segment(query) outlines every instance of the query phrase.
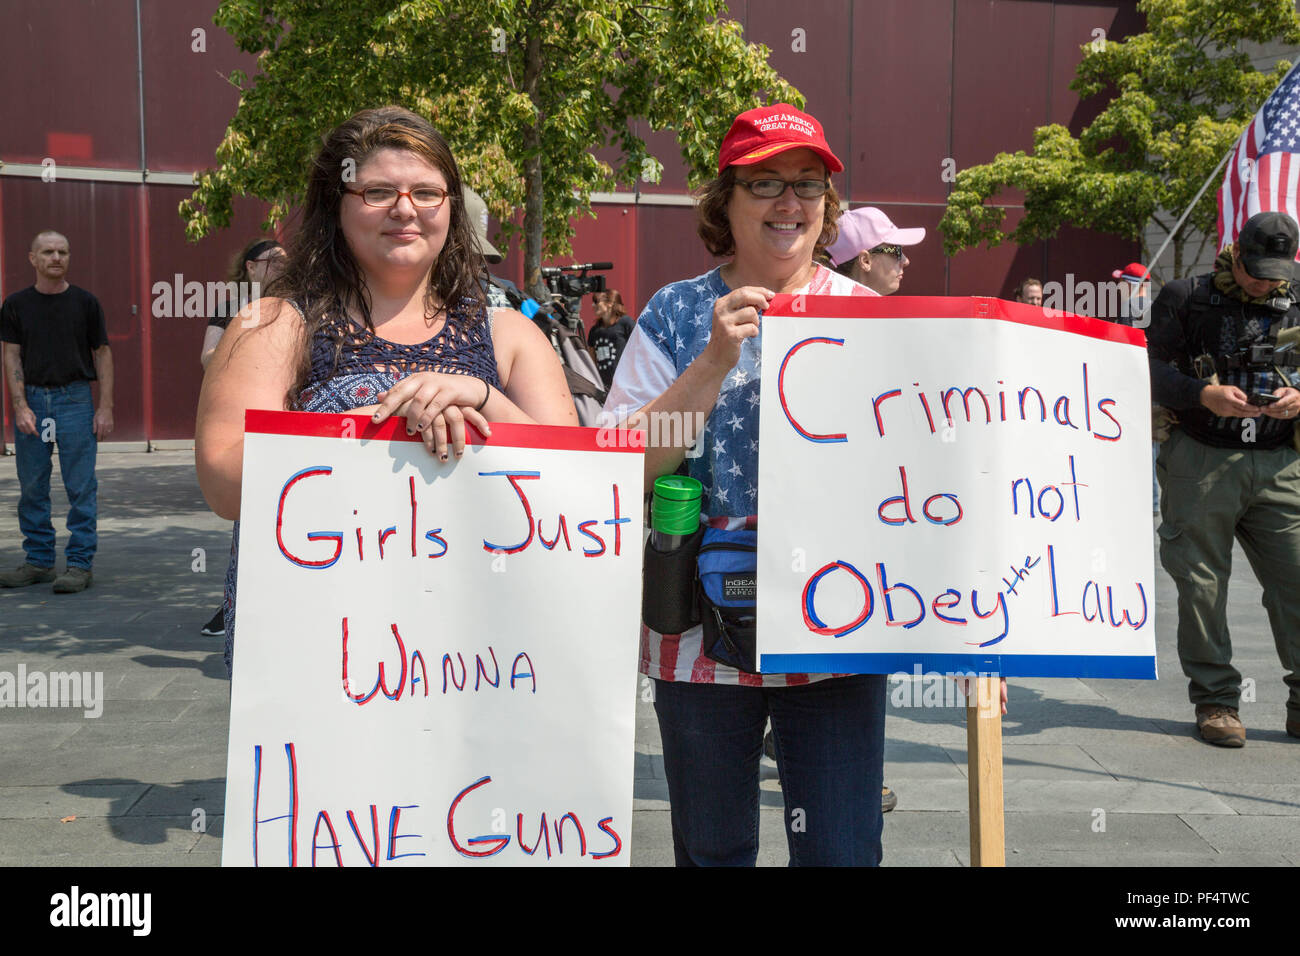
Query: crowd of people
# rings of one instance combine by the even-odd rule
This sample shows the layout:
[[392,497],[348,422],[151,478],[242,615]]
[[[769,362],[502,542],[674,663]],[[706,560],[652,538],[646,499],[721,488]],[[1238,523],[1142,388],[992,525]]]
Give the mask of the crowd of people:
[[[464,454],[467,424],[490,436],[491,422],[577,425],[573,399],[550,342],[532,321],[493,298],[482,205],[465,187],[448,145],[427,120],[403,108],[387,107],[359,112],[328,134],[311,167],[299,231],[289,248],[259,236],[237,255],[230,279],[266,286],[262,297],[213,317],[204,341],[196,442],[198,483],[214,512],[235,522],[224,604],[204,632],[225,635],[227,666],[234,655],[244,412],[256,408],[371,413],[375,422],[398,417],[441,462]],[[844,210],[832,178],[844,169],[815,118],[784,103],[741,113],[719,145],[717,174],[698,191],[697,237],[722,265],[660,288],[634,321],[617,290],[597,294],[590,346],[609,394],[604,408],[628,428],[663,412],[703,426],[645,451],[645,484],[681,472],[703,485],[701,521],[712,529],[756,529],[762,313],[779,293],[882,297],[896,293],[924,228],[899,228],[877,207]],[[1148,312],[1153,399],[1172,413],[1156,469],[1164,492],[1159,554],[1179,591],[1178,648],[1201,736],[1210,743],[1240,747],[1246,738],[1236,709],[1242,677],[1232,666],[1225,611],[1232,539],[1240,540],[1260,581],[1290,692],[1286,732],[1300,738],[1300,601],[1293,586],[1300,561],[1300,465],[1294,426],[1300,399],[1279,333],[1300,323],[1292,282],[1298,237],[1294,220],[1274,212],[1250,219],[1207,276],[1169,282],[1150,306],[1145,267],[1133,262],[1112,276],[1130,287],[1130,318]],[[787,807],[799,807],[817,826],[800,827],[784,815],[791,862],[798,865],[874,865],[881,861],[883,816],[895,800],[883,781],[886,675],[753,674],[710,657],[698,624],[673,635],[642,628],[639,669],[652,680],[670,798],[674,852],[678,865],[753,865],[758,850],[759,762],[766,747],[776,762]],[[101,307],[92,295],[67,283],[68,241],[44,231],[31,244],[37,284],[6,299],[0,317],[5,372],[14,404],[26,563],[0,578],[6,588],[54,580],[55,592],[86,588],[95,551],[95,444],[112,430],[112,365]],[[66,572],[57,578],[49,499],[50,451],[56,440],[71,507]],[[1013,291],[1018,302],[1043,306],[1043,282],[1027,277]],[[90,382],[99,380],[99,407],[91,407]]]

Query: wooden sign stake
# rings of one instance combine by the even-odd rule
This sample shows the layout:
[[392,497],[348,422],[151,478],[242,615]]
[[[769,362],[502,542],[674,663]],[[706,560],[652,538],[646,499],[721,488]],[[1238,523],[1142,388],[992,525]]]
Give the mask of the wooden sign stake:
[[1005,859],[1000,684],[999,676],[980,676],[969,679],[975,684],[974,692],[968,691],[966,712],[967,732],[971,865],[977,867],[1004,867]]

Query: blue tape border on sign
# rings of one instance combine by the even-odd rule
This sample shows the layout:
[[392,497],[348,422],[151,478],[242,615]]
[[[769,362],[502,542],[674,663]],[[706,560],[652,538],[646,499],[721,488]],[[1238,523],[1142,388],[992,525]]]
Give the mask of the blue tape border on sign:
[[759,669],[763,673],[913,674],[918,664],[923,673],[979,672],[1007,677],[1029,677],[1157,679],[1155,658],[1150,656],[1024,655],[913,654],[868,653],[864,654],[763,654]]

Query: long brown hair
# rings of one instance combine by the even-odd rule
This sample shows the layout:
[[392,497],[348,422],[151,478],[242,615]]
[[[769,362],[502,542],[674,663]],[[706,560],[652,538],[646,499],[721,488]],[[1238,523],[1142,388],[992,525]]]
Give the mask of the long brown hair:
[[370,295],[363,272],[348,247],[340,226],[340,209],[345,186],[355,179],[355,171],[379,149],[390,148],[413,153],[439,170],[446,179],[450,221],[445,243],[430,273],[424,296],[426,315],[435,316],[440,308],[463,310],[476,322],[484,313],[487,301],[479,279],[487,271],[463,204],[461,174],[446,142],[428,120],[397,105],[359,111],[327,135],[311,166],[301,224],[289,250],[285,271],[271,288],[276,296],[294,301],[303,311],[305,323],[296,379],[288,394],[289,407],[294,407],[310,372],[311,344],[317,332],[324,332],[333,343],[333,361],[336,368],[347,333],[346,316],[350,308],[360,313],[365,329],[373,333]]

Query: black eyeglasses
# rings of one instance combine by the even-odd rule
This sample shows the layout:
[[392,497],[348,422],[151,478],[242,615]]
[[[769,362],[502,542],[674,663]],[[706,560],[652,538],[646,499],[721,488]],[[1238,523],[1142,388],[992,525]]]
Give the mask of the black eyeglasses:
[[902,246],[895,244],[884,244],[882,243],[868,251],[873,255],[878,254],[889,255],[901,260],[904,256]]
[[416,208],[438,208],[446,199],[448,194],[446,190],[439,187],[420,187],[407,191],[402,191],[390,186],[371,186],[360,190],[344,188],[344,192],[360,196],[365,204],[376,207],[389,208],[395,206],[400,197],[406,196]]
[[802,199],[815,199],[824,195],[830,186],[829,180],[802,180],[793,182],[779,179],[767,179],[745,180],[737,179],[736,184],[743,187],[757,198],[773,199],[782,196],[788,187],[793,187],[795,195]]

